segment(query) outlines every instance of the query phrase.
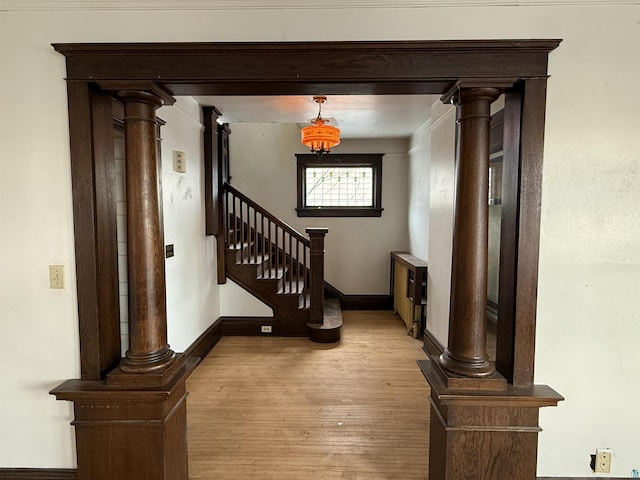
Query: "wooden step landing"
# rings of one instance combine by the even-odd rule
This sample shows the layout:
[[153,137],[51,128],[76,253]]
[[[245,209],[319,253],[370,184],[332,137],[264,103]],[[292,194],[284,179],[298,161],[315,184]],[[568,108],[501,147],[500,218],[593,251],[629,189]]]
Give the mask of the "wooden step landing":
[[340,341],[340,333],[343,322],[341,309],[338,299],[325,299],[323,306],[324,310],[324,316],[322,325],[307,323],[309,330],[309,336],[312,341],[319,343],[332,343]]

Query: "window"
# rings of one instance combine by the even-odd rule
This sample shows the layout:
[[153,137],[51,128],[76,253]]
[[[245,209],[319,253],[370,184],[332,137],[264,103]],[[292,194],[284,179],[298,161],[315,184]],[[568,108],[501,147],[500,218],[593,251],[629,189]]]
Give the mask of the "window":
[[381,204],[382,154],[325,154],[320,157],[314,154],[297,154],[297,216],[340,216],[345,217],[368,216],[381,216],[382,210]]

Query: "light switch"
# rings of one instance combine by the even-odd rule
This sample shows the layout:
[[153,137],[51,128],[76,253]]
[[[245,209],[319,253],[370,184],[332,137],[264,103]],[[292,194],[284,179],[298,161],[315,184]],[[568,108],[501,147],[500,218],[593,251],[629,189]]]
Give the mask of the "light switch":
[[184,152],[178,151],[174,151],[174,171],[181,173],[186,173],[186,156]]
[[50,281],[50,289],[64,289],[64,265],[49,265]]

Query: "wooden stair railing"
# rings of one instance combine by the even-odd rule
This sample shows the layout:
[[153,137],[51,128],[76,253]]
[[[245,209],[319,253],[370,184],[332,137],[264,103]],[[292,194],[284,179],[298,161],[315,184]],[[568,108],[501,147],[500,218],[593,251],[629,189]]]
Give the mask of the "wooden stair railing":
[[[223,227],[226,257],[225,265],[226,275],[233,279],[243,287],[274,309],[274,317],[279,323],[279,333],[286,335],[309,335],[312,340],[325,343],[339,340],[341,323],[331,320],[330,314],[325,322],[324,277],[324,238],[328,230],[324,228],[307,228],[310,239],[301,234],[229,184],[225,184],[223,205],[224,215]],[[336,311],[332,306],[329,311]]]

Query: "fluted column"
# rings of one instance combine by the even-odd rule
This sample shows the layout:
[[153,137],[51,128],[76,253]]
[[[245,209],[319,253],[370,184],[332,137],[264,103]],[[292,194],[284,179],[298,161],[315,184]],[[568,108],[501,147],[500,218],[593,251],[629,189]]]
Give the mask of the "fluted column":
[[486,352],[486,335],[488,228],[488,193],[490,105],[501,94],[498,88],[475,87],[460,89],[452,98],[458,109],[459,129],[457,151],[452,270],[448,346],[438,361],[444,369],[455,374],[470,377],[484,377],[492,375],[495,369]]
[[169,366],[176,358],[167,341],[166,295],[160,166],[158,157],[157,138],[156,109],[163,104],[163,98],[153,92],[136,90],[122,90],[116,93],[124,105],[126,174],[127,234],[128,283],[129,287],[129,347],[120,364],[120,370],[129,373],[146,373],[159,371]]

